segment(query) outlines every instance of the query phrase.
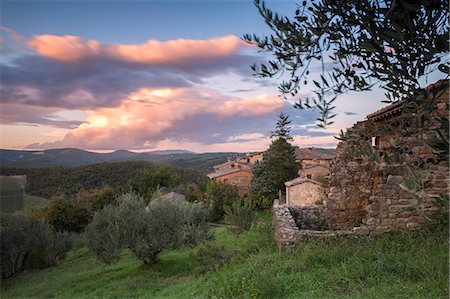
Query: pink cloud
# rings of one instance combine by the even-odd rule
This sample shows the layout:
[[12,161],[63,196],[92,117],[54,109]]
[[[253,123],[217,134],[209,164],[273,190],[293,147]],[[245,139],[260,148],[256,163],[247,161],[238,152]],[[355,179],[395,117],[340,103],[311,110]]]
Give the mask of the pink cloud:
[[9,37],[15,41],[18,42],[22,41],[24,38],[16,32],[13,30],[9,28],[4,26],[0,26],[0,30],[8,33]]
[[92,59],[109,59],[127,62],[151,65],[176,64],[183,64],[187,61],[197,60],[214,59],[231,56],[237,53],[239,49],[247,45],[237,37],[233,35],[226,36],[204,40],[180,39],[172,40],[163,42],[155,40],[150,40],[143,44],[129,45],[120,44],[114,45],[103,44],[97,41],[84,39],[77,36],[36,35],[27,42],[28,46],[41,55],[65,62],[75,62],[86,61]]
[[49,148],[54,147],[78,147],[95,150],[116,149],[120,148],[135,149],[152,148],[157,147],[159,142],[166,140],[168,135],[177,133],[178,138],[184,138],[188,126],[193,127],[202,126],[196,122],[198,117],[208,117],[210,127],[220,127],[223,119],[234,117],[244,118],[261,116],[278,111],[285,103],[277,96],[264,95],[252,98],[232,98],[221,95],[214,91],[197,88],[161,89],[143,88],[135,92],[131,93],[121,102],[120,106],[112,108],[102,108],[86,111],[87,117],[86,121],[78,127],[70,131],[61,141],[39,145],[39,147]]

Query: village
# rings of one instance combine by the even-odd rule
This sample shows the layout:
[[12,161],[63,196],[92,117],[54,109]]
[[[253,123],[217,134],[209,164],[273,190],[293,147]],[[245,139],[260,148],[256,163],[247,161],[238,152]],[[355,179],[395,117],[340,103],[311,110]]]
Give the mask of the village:
[[235,298],[269,299],[350,298],[449,298],[450,160],[450,0],[409,1],[405,0],[311,1],[246,0],[242,1],[147,0],[141,1],[108,0],[104,1],[2,1],[0,23],[0,298],[166,298],[170,299]]

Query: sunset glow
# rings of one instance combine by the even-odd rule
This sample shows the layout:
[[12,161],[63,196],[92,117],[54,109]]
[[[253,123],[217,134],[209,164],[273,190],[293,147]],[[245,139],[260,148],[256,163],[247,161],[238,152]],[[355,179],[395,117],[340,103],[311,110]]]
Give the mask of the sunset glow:
[[[181,10],[184,5],[168,6],[151,1],[147,3],[115,3],[109,14],[96,14],[105,3],[92,4],[98,10],[77,10],[67,3],[54,2],[24,5],[8,2],[3,5],[1,31],[2,74],[1,147],[15,149],[40,149],[74,147],[98,151],[124,149],[135,150],[182,149],[200,152],[209,151],[258,151],[267,148],[279,112],[288,113],[293,121],[292,132],[295,145],[333,147],[337,143],[336,134],[381,106],[382,93],[379,89],[363,94],[347,94],[338,99],[335,123],[325,131],[314,125],[318,111],[294,109],[292,103],[279,96],[277,85],[283,78],[262,79],[255,76],[249,66],[263,62],[268,56],[240,40],[243,34],[268,30],[250,1],[232,3],[200,2],[203,10]],[[291,13],[295,7],[293,2],[272,3],[279,11]],[[312,97],[313,86],[305,86],[298,95],[299,99]],[[82,12],[87,22],[80,22],[73,10]],[[359,101],[370,96],[374,101]],[[65,13],[62,19],[56,11]],[[147,9],[152,18],[143,13]],[[231,12],[237,16],[230,19]],[[168,26],[166,22],[178,25]]]

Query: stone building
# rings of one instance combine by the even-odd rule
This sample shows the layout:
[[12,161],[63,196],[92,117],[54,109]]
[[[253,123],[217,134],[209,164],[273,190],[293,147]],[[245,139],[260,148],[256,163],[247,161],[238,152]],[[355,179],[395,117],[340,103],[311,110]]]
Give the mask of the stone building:
[[320,183],[312,179],[299,177],[285,183],[286,189],[286,206],[308,206],[315,205],[319,202],[323,201],[325,195],[322,187]]
[[237,162],[249,164],[253,165],[262,160],[264,152],[259,152],[251,154],[246,154],[246,155],[237,159]]
[[330,166],[332,161],[334,157],[334,150],[330,149],[323,149],[310,147],[308,148],[297,148],[296,151],[297,161],[301,162],[302,167],[299,171],[299,176],[308,178],[313,179],[317,179],[321,177],[325,177],[329,175],[330,171]]
[[209,179],[215,181],[232,185],[237,187],[241,195],[246,196],[249,192],[251,187],[251,183],[252,175],[251,165],[246,163],[242,163],[235,161],[230,161],[213,167],[213,172],[207,175]]
[[[437,131],[443,127],[439,117],[448,117],[449,111],[448,107],[449,93],[447,80],[443,80],[427,87],[426,99],[421,95],[407,102],[403,101],[395,103],[367,116],[367,120],[355,124],[346,134],[347,140],[338,144],[335,160],[331,167],[330,186],[325,213],[330,226],[335,229],[347,229],[361,225],[373,234],[393,230],[400,230],[418,227],[424,223],[426,217],[432,217],[443,211],[434,203],[442,195],[448,194],[449,175],[447,162],[438,159],[429,144],[435,137]],[[399,186],[403,183],[420,179],[419,185],[426,182],[428,188],[415,193]],[[423,122],[422,126],[416,126],[418,119]]]
[[[426,219],[437,219],[448,216],[448,205],[442,203],[448,200],[449,188],[448,150],[440,152],[429,145],[438,141],[436,137],[438,131],[448,136],[445,127],[448,123],[449,109],[449,82],[444,79],[427,87],[425,92],[405,101],[395,103],[368,115],[366,120],[357,123],[347,131],[344,141],[339,143],[336,150],[336,156],[330,166],[329,188],[327,198],[322,206],[281,205],[275,200],[273,208],[275,236],[278,246],[281,250],[288,250],[298,247],[305,239],[347,235],[377,235],[384,232],[414,229],[430,222]],[[424,189],[407,188],[412,183],[417,186],[426,185]],[[442,147],[448,149],[448,140],[442,140]],[[422,125],[417,125],[420,120]]]

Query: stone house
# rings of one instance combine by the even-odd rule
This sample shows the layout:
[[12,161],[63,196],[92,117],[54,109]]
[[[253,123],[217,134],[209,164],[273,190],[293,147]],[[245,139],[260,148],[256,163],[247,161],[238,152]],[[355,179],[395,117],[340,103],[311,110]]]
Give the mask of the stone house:
[[286,189],[286,206],[308,206],[315,205],[324,199],[324,191],[320,183],[316,181],[308,178],[299,177],[285,183]]
[[235,161],[228,161],[228,162],[217,166],[220,167],[215,167],[213,172],[207,175],[209,179],[215,181],[232,185],[237,187],[241,195],[246,196],[249,192],[251,188],[252,171],[250,166],[246,164],[239,163]]
[[[319,238],[348,235],[377,235],[385,232],[415,229],[429,222],[425,218],[437,219],[448,216],[448,205],[438,203],[443,200],[448,201],[449,187],[449,178],[448,159],[429,145],[436,141],[437,131],[444,133],[449,114],[449,80],[442,80],[427,87],[426,92],[418,94],[414,98],[392,104],[367,116],[366,120],[357,123],[346,132],[345,139],[337,145],[335,158],[330,165],[329,187],[326,189],[327,197],[322,206],[287,206],[275,201],[273,208],[275,236],[278,246],[281,250],[290,250],[299,246],[303,240],[310,238]],[[421,184],[427,184],[427,188],[416,192],[408,189],[404,182],[413,182]],[[417,120],[423,121],[419,126]],[[444,147],[449,145],[443,142]]]
[[259,152],[251,154],[246,154],[246,155],[237,159],[237,162],[242,163],[253,165],[261,161],[263,157],[263,153],[265,152]]
[[[420,226],[426,221],[424,215],[431,218],[443,211],[434,202],[440,195],[448,194],[449,172],[445,161],[436,160],[436,156],[429,144],[435,137],[437,130],[443,127],[439,117],[449,117],[449,84],[447,80],[442,80],[427,87],[427,99],[422,95],[416,96],[421,98],[394,103],[367,116],[367,120],[356,123],[346,134],[347,140],[338,144],[335,159],[331,166],[330,184],[325,214],[330,226],[335,229],[347,229],[360,225],[373,234],[394,230],[410,229]],[[400,187],[401,183],[413,180],[416,174],[420,180],[419,184],[427,182],[428,188],[418,196]],[[421,127],[416,126],[418,117],[424,121]],[[412,110],[417,103],[421,103],[420,109]]]
[[308,178],[312,179],[316,179],[320,177],[325,177],[329,175],[330,171],[330,166],[332,161],[334,157],[334,150],[330,149],[323,149],[310,147],[308,148],[297,148],[296,151],[297,161],[301,162],[302,167],[299,171],[299,176]]

